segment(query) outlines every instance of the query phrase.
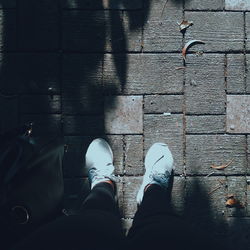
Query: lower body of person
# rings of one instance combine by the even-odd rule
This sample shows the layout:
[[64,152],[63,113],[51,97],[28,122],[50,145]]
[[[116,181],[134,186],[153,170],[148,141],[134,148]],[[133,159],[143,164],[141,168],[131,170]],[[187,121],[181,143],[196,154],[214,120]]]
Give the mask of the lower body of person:
[[172,213],[170,207],[170,184],[173,171],[173,160],[172,155],[166,144],[160,143],[154,144],[149,150],[145,159],[145,165],[146,171],[143,178],[143,182],[137,196],[137,200],[139,207],[135,215],[132,226],[126,238],[124,236],[117,204],[115,196],[116,192],[112,150],[106,141],[102,139],[96,139],[90,145],[86,154],[86,166],[89,170],[89,179],[91,186],[91,191],[83,204],[79,213],[75,215],[65,216],[58,219],[40,228],[14,248],[16,250],[43,250],[54,249],[66,250],[119,249],[167,249],[171,250],[184,249],[205,249],[204,244],[199,243],[202,238],[198,238],[194,235],[187,224],[183,220]]

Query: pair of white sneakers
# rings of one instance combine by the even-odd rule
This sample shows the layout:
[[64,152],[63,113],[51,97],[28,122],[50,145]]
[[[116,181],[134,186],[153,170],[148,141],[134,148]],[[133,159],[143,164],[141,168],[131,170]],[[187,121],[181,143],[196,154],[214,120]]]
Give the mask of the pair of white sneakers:
[[[136,200],[139,205],[142,201],[145,189],[148,185],[155,184],[159,185],[164,189],[168,188],[170,177],[172,173],[173,169],[173,158],[171,153],[167,145],[163,143],[156,143],[151,146],[146,155],[145,160],[145,168],[146,170],[144,175],[142,184],[138,192]],[[110,146],[104,139],[99,138],[92,141],[87,150],[85,158],[86,162],[86,167],[88,170],[88,175],[91,186],[91,189],[97,184],[101,182],[114,181],[115,183],[116,179],[114,174],[113,153]]]

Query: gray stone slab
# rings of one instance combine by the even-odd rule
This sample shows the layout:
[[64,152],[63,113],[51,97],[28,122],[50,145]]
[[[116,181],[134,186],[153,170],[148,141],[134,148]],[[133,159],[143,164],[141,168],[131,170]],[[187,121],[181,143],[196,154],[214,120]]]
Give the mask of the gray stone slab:
[[83,0],[79,1],[73,0],[61,0],[62,6],[63,8],[74,9],[111,9],[128,10],[141,9],[143,6],[143,0],[135,0],[132,2],[129,0],[118,1],[106,0],[102,1],[98,0]]
[[227,189],[228,195],[234,195],[235,199],[237,199],[243,206],[242,208],[236,207],[229,207],[227,208],[228,212],[228,216],[232,216],[239,217],[246,216],[247,200],[247,186],[246,177],[244,176],[230,176],[228,177],[227,178]]
[[225,9],[228,10],[240,10],[245,11],[250,10],[250,2],[247,0],[225,0]]
[[185,93],[186,97],[186,110],[187,114],[225,114],[225,101],[226,103],[224,76],[224,55],[214,55],[204,54],[199,56],[195,55],[188,55],[187,58],[186,81]]
[[249,93],[250,93],[250,55],[248,54],[246,54],[246,68],[247,66],[246,71],[246,92]]
[[174,178],[172,190],[171,195],[171,205],[175,213],[179,215],[184,215],[185,211],[185,203],[186,193],[185,187],[186,182],[185,178],[177,176],[174,177]]
[[54,50],[59,48],[59,10],[57,1],[39,0],[35,2],[31,1],[21,1],[18,7],[17,24],[18,22],[18,48],[22,50]]
[[80,50],[86,52],[100,52],[104,51],[105,47],[106,33],[106,27],[107,23],[104,11],[83,11],[74,10],[70,11],[63,11],[63,36],[62,38],[63,48],[69,50],[75,50],[79,51]]
[[103,107],[104,99],[103,95],[102,78],[102,67],[103,57],[102,55],[90,54],[81,55],[73,54],[66,54],[63,58],[63,64],[62,87],[62,109],[64,114],[103,114]]
[[227,132],[230,133],[250,133],[250,95],[227,95]]
[[113,134],[141,134],[143,131],[143,116],[142,103],[143,99],[142,96],[118,96],[116,97],[105,97],[105,104],[104,113],[105,129],[106,133]]
[[230,54],[232,55],[227,55],[227,93],[233,93],[231,94],[240,93],[245,93],[245,61],[244,54],[236,55],[238,54]]
[[[190,174],[207,175],[213,172],[217,175],[227,175],[242,174],[246,174],[247,169],[246,148],[246,141],[245,136],[241,135],[186,135],[186,163],[187,173]],[[230,162],[232,162],[228,167],[223,170],[217,170],[210,167],[213,165],[219,166]]]
[[33,130],[32,134],[35,136],[50,135],[60,135],[62,132],[61,115],[59,114],[32,114],[28,115],[22,115],[21,118],[21,122],[22,124],[31,122],[35,125],[33,125]]
[[0,133],[3,133],[11,129],[16,128],[19,126],[19,108],[18,110],[19,104],[18,97],[12,98],[5,98],[1,96],[0,99],[0,117],[1,115],[0,124]]
[[[216,218],[218,219],[216,220],[225,218],[226,212],[225,200],[226,190],[226,177],[216,177],[212,176],[208,177],[188,177],[186,183],[186,215],[189,215],[190,218],[186,218],[190,220],[194,219],[197,224],[201,219],[201,223],[208,223],[207,226],[208,231],[212,226],[216,227],[216,222],[212,220]],[[190,215],[194,215],[191,218]]]
[[104,83],[105,91],[108,93],[113,90],[119,92],[123,89],[125,94],[154,94],[159,93],[164,94],[179,93],[183,93],[183,83],[184,75],[182,71],[175,68],[182,66],[182,60],[181,55],[171,54],[129,54],[125,59],[122,54],[118,59],[112,55],[108,54],[105,55],[104,68]]
[[110,145],[113,152],[113,156],[114,158],[113,163],[115,167],[115,174],[119,175],[124,174],[124,151],[123,153],[124,145],[123,136],[117,135],[108,135],[106,138],[106,139]]
[[186,116],[186,133],[191,133],[189,134],[196,133],[206,134],[213,133],[224,133],[226,129],[225,127],[226,125],[226,116],[224,115],[211,115],[207,116]]
[[223,10],[224,6],[224,0],[210,0],[206,1],[194,0],[187,0],[189,1],[185,1],[185,10]]
[[142,23],[143,19],[142,12],[127,15],[127,14],[121,11],[104,11],[100,10],[94,11],[88,11],[72,10],[63,12],[63,48],[72,51],[82,51],[87,53],[92,52],[115,51],[124,52],[129,50],[138,51],[141,49],[142,32]]
[[182,1],[170,1],[166,4],[166,0],[162,0],[158,1],[151,1],[150,11],[147,17],[147,22],[144,27],[144,34],[143,51],[176,51],[181,49],[182,43],[182,35],[179,29],[177,22],[183,19],[182,6]]
[[146,95],[144,98],[144,113],[179,113],[183,111],[183,95]]
[[247,12],[245,15],[246,15],[245,21],[246,29],[246,37],[247,35],[246,39],[247,37],[246,42],[246,49],[249,50],[250,50],[250,13]]
[[175,168],[175,174],[183,174],[183,163],[184,165],[183,156],[183,115],[179,114],[174,114],[169,116],[159,115],[144,115],[144,144],[145,142],[144,149],[145,149],[144,153],[146,154],[148,150],[153,144],[157,142],[161,142],[166,143],[169,147],[173,155]]
[[95,135],[95,136],[104,134],[104,120],[103,116],[72,116],[67,115],[63,116],[63,131],[65,135],[81,135],[90,136]]
[[57,95],[25,95],[21,97],[20,103],[21,107],[21,112],[24,113],[36,114],[41,113],[60,113],[61,111],[61,96]]
[[249,238],[250,232],[250,227],[249,229],[250,222],[250,218],[248,217],[241,217],[243,218],[235,217],[229,217],[227,220],[228,227],[226,240],[225,241],[225,249],[227,249],[232,250],[236,248],[243,249],[248,249],[250,242]]
[[0,51],[9,50],[15,50],[17,47],[17,34],[16,15],[17,15],[16,10],[0,10],[0,31],[1,35],[0,40]]
[[204,45],[197,45],[192,48],[196,50],[211,51],[224,51],[243,50],[244,46],[244,22],[243,13],[227,12],[185,12],[185,19],[195,22],[193,26],[187,30],[185,37],[185,42],[195,39],[202,40],[207,44]]
[[136,211],[137,211],[137,207],[136,198],[139,188],[142,182],[142,177],[124,177],[123,196],[124,201],[122,206],[122,210],[125,218],[133,218]]
[[59,70],[59,59],[56,54],[42,53],[44,54],[38,53],[39,54],[33,53],[29,54],[19,53],[7,53],[5,54],[0,54],[1,68],[0,79],[0,83],[1,89],[3,93],[15,93],[13,94],[21,93],[32,94],[30,93],[43,94],[56,94],[60,93]]
[[143,136],[139,135],[126,135],[124,139],[125,139],[125,174],[128,175],[143,175],[144,171],[143,154]]

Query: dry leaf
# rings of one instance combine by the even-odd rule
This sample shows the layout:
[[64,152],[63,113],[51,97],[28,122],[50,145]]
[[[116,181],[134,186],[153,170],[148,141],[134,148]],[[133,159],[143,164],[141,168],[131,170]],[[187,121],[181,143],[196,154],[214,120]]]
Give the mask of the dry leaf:
[[229,163],[218,166],[214,165],[211,166],[211,168],[219,170],[225,169],[227,167],[233,162],[233,158]]
[[186,55],[188,48],[196,44],[205,44],[205,42],[200,40],[192,40],[188,42],[187,42],[182,50],[182,55],[184,60],[186,60]]
[[238,200],[233,196],[235,195],[228,195],[226,203],[226,206],[231,207],[233,207],[244,208],[244,205]]
[[178,23],[179,27],[181,32],[183,32],[189,27],[193,25],[193,22],[189,22],[189,21],[184,20],[180,23]]

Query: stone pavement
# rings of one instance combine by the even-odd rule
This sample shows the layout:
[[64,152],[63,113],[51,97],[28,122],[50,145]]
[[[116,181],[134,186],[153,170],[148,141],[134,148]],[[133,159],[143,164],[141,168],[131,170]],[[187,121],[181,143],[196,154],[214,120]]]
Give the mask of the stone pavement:
[[[168,143],[174,155],[176,169],[172,195],[172,204],[175,211],[189,220],[193,224],[197,224],[222,241],[230,249],[250,249],[250,69],[250,0],[113,0],[21,0],[0,0],[0,63],[0,111],[1,115],[0,128],[1,132],[28,121],[35,122],[34,131],[36,135],[62,133],[68,146],[64,161],[65,191],[65,205],[71,211],[77,209],[87,193],[88,185],[83,165],[87,145],[96,137],[104,137],[109,141],[114,151],[116,171],[121,177],[122,181],[118,185],[119,204],[125,228],[129,228],[136,210],[135,197],[144,172],[143,161],[146,151],[155,142],[160,141]],[[205,44],[193,46],[189,51],[185,64],[181,53],[184,43],[194,39],[203,40]],[[226,198],[231,193],[242,204],[235,207],[226,207]],[[193,25],[182,34],[177,23],[183,20],[193,21]],[[223,170],[212,169],[212,165],[220,166],[224,164],[229,165]]]

